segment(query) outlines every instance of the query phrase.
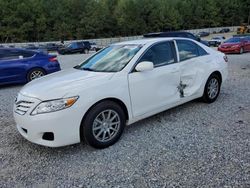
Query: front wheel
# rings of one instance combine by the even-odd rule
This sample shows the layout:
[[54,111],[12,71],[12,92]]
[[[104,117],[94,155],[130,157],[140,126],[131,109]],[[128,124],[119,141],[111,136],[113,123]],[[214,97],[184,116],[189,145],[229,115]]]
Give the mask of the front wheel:
[[84,54],[88,54],[89,52],[89,50],[88,49],[84,49]]
[[239,53],[242,54],[244,53],[244,50],[241,46],[240,51]]
[[205,86],[204,93],[202,98],[204,102],[209,103],[211,103],[215,101],[219,95],[220,91],[221,83],[220,77],[215,74],[212,74],[208,79]]
[[82,123],[80,132],[81,138],[81,139],[86,141],[89,145],[95,148],[99,148],[100,149],[108,147],[112,145],[118,141],[121,136],[124,129],[126,120],[124,112],[122,108],[117,104],[111,101],[103,101],[105,102],[101,102],[93,107],[87,114]]

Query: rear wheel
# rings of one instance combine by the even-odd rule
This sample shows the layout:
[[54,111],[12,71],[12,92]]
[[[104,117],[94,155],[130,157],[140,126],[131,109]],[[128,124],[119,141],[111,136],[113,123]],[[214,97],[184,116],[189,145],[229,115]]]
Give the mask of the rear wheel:
[[88,49],[84,49],[84,54],[88,54],[89,52],[89,50]]
[[45,75],[46,74],[44,70],[40,68],[35,68],[31,70],[30,70],[27,76],[28,83],[29,82],[33,80],[41,77]]
[[125,115],[123,110],[119,105],[114,102],[110,101],[103,101],[105,102],[101,102],[93,107],[87,114],[82,123],[81,128],[81,139],[86,141],[89,145],[95,148],[105,148],[110,146],[117,142],[121,136],[124,129],[126,120]]
[[214,74],[212,74],[208,79],[206,84],[205,86],[204,93],[202,98],[204,102],[209,103],[211,103],[215,101],[219,95],[220,91],[221,83],[221,81],[218,75]]

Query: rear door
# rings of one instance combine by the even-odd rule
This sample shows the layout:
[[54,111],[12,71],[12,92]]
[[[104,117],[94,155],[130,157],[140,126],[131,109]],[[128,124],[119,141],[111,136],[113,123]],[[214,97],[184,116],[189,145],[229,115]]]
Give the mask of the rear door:
[[180,85],[179,87],[181,95],[182,98],[186,97],[190,97],[196,94],[202,86],[203,82],[203,77],[206,62],[210,60],[205,56],[209,54],[205,51],[205,50],[195,43],[189,40],[183,40],[185,39],[181,40],[176,40],[177,45],[179,54],[180,62],[180,78]]

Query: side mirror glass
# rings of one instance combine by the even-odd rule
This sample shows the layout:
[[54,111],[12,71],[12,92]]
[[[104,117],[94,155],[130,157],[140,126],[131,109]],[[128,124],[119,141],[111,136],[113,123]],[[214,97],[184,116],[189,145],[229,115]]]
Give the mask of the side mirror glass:
[[136,71],[141,72],[153,70],[154,66],[153,62],[148,61],[144,61],[142,62],[141,62],[138,64],[137,65],[135,68]]

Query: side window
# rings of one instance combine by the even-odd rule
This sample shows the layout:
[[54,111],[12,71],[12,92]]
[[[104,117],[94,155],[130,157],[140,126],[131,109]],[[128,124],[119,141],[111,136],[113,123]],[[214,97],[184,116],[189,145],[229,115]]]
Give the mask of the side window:
[[75,48],[82,48],[83,46],[83,42],[77,42],[76,45],[77,43],[77,47]]
[[180,57],[180,61],[182,61],[196,57],[200,56],[199,55],[199,52],[196,44],[191,41],[185,40],[176,40],[176,42],[177,44]]
[[208,55],[208,53],[201,47],[197,45],[198,51],[200,56]]
[[21,52],[16,50],[10,50],[8,54],[7,55],[6,59],[10,60],[14,60],[19,59],[19,56],[22,56]]
[[177,62],[176,61],[176,56],[174,48],[174,43],[172,42],[166,42],[158,44],[157,44],[153,46],[149,49],[147,51],[141,58],[139,62],[145,61],[149,61],[153,62],[154,66],[156,67],[165,65],[173,63]]
[[6,59],[7,50],[0,50],[0,60],[2,60]]
[[69,48],[74,49],[78,48],[77,47],[77,43],[71,43],[69,46]]
[[24,58],[28,58],[32,57],[35,53],[36,52],[22,51],[21,54]]

